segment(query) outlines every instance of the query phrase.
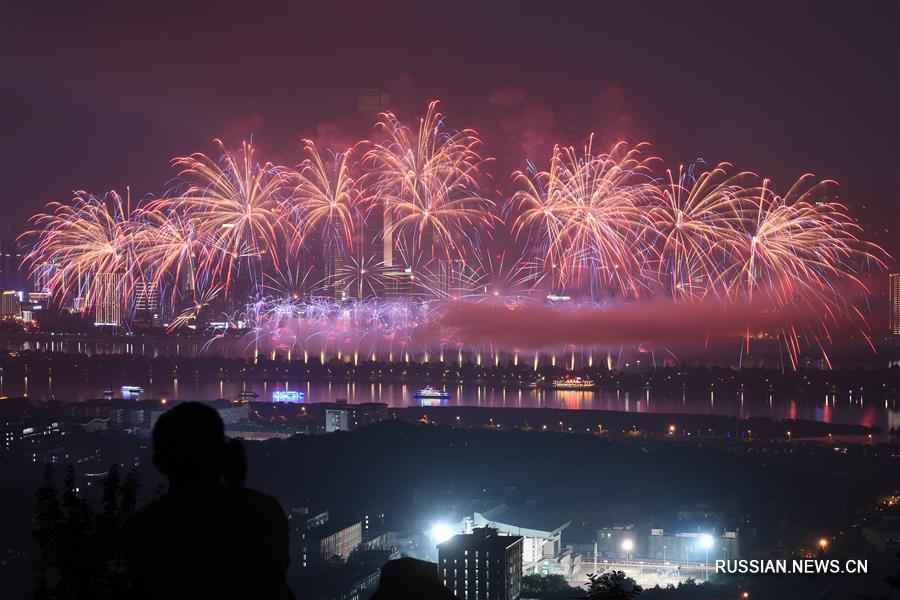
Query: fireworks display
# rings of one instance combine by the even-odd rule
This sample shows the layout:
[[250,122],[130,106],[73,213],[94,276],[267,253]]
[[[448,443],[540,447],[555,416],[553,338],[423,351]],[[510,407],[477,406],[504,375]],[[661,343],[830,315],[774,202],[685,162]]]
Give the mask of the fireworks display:
[[486,161],[476,152],[481,142],[472,130],[449,131],[444,127],[442,115],[437,111],[437,102],[431,102],[415,133],[388,112],[378,126],[386,141],[374,144],[366,158],[373,168],[369,172],[374,200],[383,207],[384,221],[383,236],[398,241],[411,254],[450,259],[456,256],[465,256],[468,250],[479,245],[478,233],[491,225],[492,203],[479,195],[478,183],[481,178],[479,167]]
[[882,249],[861,239],[861,230],[835,196],[836,184],[806,175],[781,194],[766,179],[723,163],[665,170],[646,144],[618,144],[599,152],[592,137],[581,151],[557,145],[545,170],[533,167],[513,175],[513,190],[496,190],[507,201],[490,201],[489,164],[475,131],[450,129],[434,101],[415,128],[384,112],[372,138],[343,151],[320,150],[311,140],[301,141],[296,168],[259,162],[251,142],[232,152],[219,143],[219,159],[198,153],[172,161],[179,173],[171,190],[130,210],[114,191],[101,199],[79,191],[70,204],[49,204],[47,212],[33,217],[26,261],[34,278],[59,303],[89,313],[112,296],[122,305],[125,326],[138,308],[135,291],[158,294],[168,329],[212,326],[218,339],[232,331],[247,336],[248,347],[284,348],[290,353],[352,354],[356,359],[386,352],[392,360],[411,353],[418,359],[480,351],[444,331],[424,342],[415,332],[432,326],[448,303],[491,302],[508,307],[567,298],[581,310],[664,299],[680,303],[748,304],[789,315],[799,305],[815,317],[798,325],[786,317],[776,334],[783,343],[794,367],[804,340],[822,352],[834,324],[852,323],[863,334],[867,326],[855,304],[869,292],[862,280],[867,269],[884,267],[888,258]]

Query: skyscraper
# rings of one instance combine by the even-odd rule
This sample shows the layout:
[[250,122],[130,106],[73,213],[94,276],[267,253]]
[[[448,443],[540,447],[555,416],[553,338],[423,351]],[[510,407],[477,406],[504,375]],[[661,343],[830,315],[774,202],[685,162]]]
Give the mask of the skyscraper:
[[19,317],[21,313],[21,303],[22,299],[21,292],[13,290],[2,290],[0,293],[0,318],[5,319],[14,319]]
[[357,113],[368,118],[376,118],[378,114],[388,109],[390,102],[390,93],[374,89],[363,89],[358,92],[357,107]]
[[[395,266],[394,255],[394,242],[393,235],[389,230],[391,223],[391,216],[384,208],[382,199],[377,199],[377,205],[367,217],[365,228],[369,235],[364,234],[363,243],[367,245],[377,246],[376,257],[386,268]],[[388,92],[374,88],[365,88],[358,91],[357,106],[357,114],[371,123],[377,119],[379,114],[390,109],[391,97]]]
[[19,268],[24,256],[23,251],[15,240],[3,239],[0,243],[0,289],[11,290],[24,290],[26,286],[25,270]]
[[95,276],[97,280],[97,295],[94,313],[94,321],[96,326],[106,326],[117,327],[122,325],[124,292],[123,287],[124,278],[122,273],[99,273]]
[[458,534],[438,545],[438,570],[443,583],[459,600],[517,600],[521,594],[522,577],[523,538],[519,536],[500,535],[495,528],[474,528],[471,534]]
[[344,263],[341,249],[338,243],[330,243],[323,246],[322,259],[322,266],[321,270],[323,275],[322,283],[323,295],[329,298],[339,302],[344,299],[344,288],[339,279],[339,275]]
[[900,273],[891,273],[889,277],[889,300],[890,304],[889,323],[889,327],[891,335],[900,337]]
[[137,281],[134,286],[134,320],[136,324],[148,326],[151,325],[157,325],[160,319],[160,296],[158,287],[154,285],[146,283],[142,281]]

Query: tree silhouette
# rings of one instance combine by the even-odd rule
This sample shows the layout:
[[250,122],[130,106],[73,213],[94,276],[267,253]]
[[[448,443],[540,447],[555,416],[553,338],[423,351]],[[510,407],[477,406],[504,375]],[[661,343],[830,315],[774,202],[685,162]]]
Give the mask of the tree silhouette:
[[634,580],[626,575],[623,571],[608,571],[600,575],[594,574],[588,574],[589,586],[586,597],[587,600],[631,600],[638,597],[642,591],[642,587],[636,584]]
[[89,500],[79,493],[75,471],[71,465],[66,470],[61,494],[56,484],[54,467],[50,464],[45,468],[42,482],[36,493],[36,506],[33,537],[38,547],[37,558],[34,563],[35,583],[32,598],[36,600],[102,600],[122,597],[126,593],[127,580],[124,557],[121,544],[121,532],[125,519],[134,509],[137,499],[138,483],[133,471],[128,473],[123,482],[118,465],[111,466],[104,479],[99,508],[95,509]]
[[546,599],[571,599],[578,590],[569,585],[564,576],[556,574],[547,575],[533,574],[523,576],[522,583],[522,593],[523,597]]
[[33,566],[37,574],[33,596],[34,600],[43,600],[51,597],[48,587],[48,573],[58,563],[59,549],[57,545],[57,536],[62,520],[62,510],[60,506],[59,495],[55,480],[55,466],[48,463],[44,469],[42,483],[36,493],[36,510],[33,537],[38,547],[39,552]]

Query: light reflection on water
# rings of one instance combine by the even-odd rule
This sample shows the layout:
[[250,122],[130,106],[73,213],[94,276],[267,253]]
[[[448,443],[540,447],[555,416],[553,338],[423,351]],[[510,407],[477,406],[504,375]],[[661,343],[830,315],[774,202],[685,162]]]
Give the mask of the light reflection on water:
[[[886,429],[900,426],[900,410],[895,399],[879,399],[828,395],[821,399],[799,399],[768,394],[757,396],[742,392],[732,395],[698,389],[692,396],[690,390],[669,394],[655,393],[650,390],[632,393],[613,389],[595,391],[555,390],[538,390],[469,385],[447,385],[451,397],[446,406],[460,406],[590,409],[648,413],[677,413],[735,415],[742,417],[769,417],[775,419],[797,419],[876,426]],[[52,394],[61,402],[75,402],[103,397],[103,391],[110,389],[119,397],[121,385],[136,385],[145,389],[144,397],[183,400],[237,399],[242,391],[253,391],[260,395],[257,401],[271,401],[273,390],[304,390],[306,402],[325,402],[344,399],[351,403],[382,402],[394,407],[421,405],[412,396],[423,384],[309,381],[276,379],[262,380],[148,376],[141,380],[124,381],[114,376],[106,381],[66,381],[50,377],[22,377],[15,380],[0,375],[0,395],[19,396],[25,394],[38,401],[48,400]]]

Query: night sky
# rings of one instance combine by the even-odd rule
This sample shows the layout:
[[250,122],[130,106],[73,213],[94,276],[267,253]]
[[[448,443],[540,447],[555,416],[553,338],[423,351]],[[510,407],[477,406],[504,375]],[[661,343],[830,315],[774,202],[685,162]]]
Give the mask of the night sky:
[[651,141],[655,152],[673,167],[700,157],[712,162],[727,161],[785,183],[806,172],[841,181],[841,196],[863,223],[876,224],[876,240],[898,255],[899,90],[898,3],[663,3],[391,4],[207,3],[2,3],[2,173],[0,177],[1,232],[8,236],[22,232],[27,218],[49,200],[67,200],[72,190],[85,189],[97,194],[129,185],[137,196],[162,194],[174,173],[168,160],[194,151],[214,153],[213,137],[234,144],[252,135],[264,159],[294,165],[300,161],[300,137],[341,146],[371,135],[371,124],[356,114],[357,93],[367,87],[391,93],[392,107],[403,120],[418,117],[430,99],[440,99],[451,126],[476,128],[485,142],[485,153],[498,158],[492,168],[499,195],[509,188],[510,173],[529,159],[544,167],[554,142],[581,146],[592,130],[601,148],[619,139]]

